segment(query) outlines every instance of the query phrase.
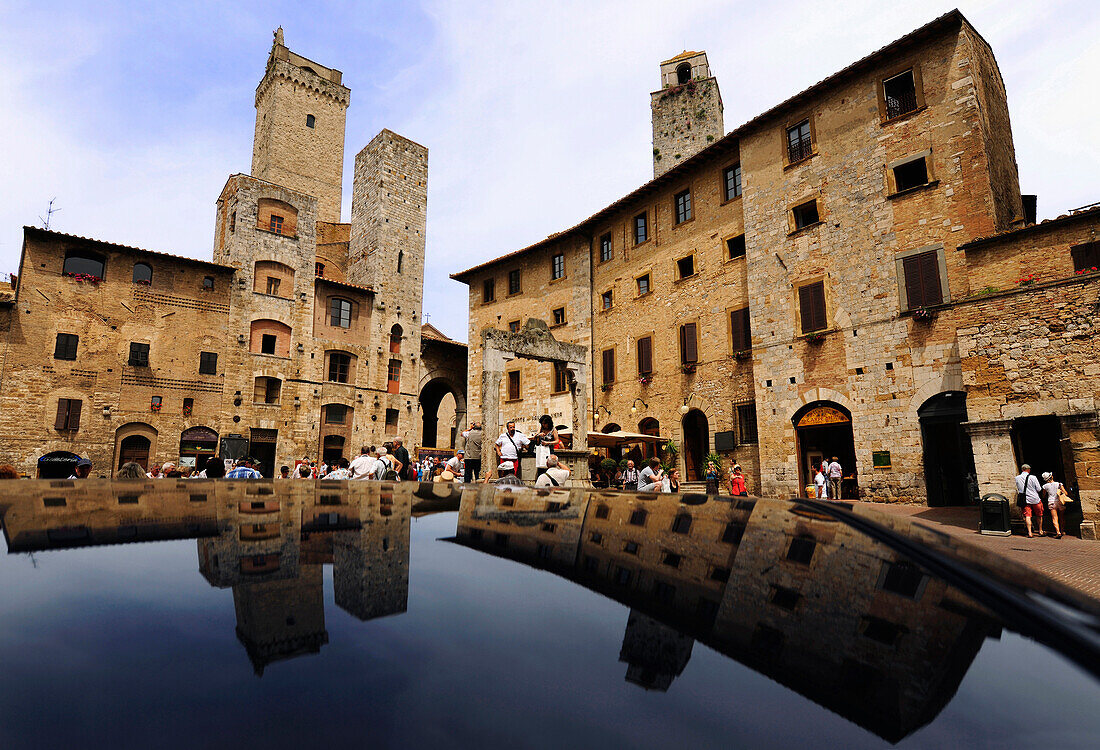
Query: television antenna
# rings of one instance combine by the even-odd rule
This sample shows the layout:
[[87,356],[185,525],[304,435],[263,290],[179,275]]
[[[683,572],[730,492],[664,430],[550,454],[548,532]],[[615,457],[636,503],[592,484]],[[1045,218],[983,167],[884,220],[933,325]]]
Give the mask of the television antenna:
[[50,200],[48,207],[47,213],[44,217],[40,215],[40,221],[42,221],[43,227],[45,230],[49,230],[52,218],[52,214],[60,211],[61,209],[56,209],[53,207],[56,197]]

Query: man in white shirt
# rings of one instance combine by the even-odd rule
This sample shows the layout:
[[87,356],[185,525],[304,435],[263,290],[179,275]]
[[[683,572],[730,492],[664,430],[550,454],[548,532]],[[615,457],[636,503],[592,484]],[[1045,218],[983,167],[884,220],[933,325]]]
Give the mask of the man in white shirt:
[[1015,478],[1018,500],[1022,496],[1025,502],[1022,508],[1028,538],[1033,536],[1032,519],[1033,513],[1037,518],[1036,523],[1038,527],[1037,531],[1039,536],[1043,536],[1042,523],[1043,505],[1040,493],[1041,487],[1038,479],[1031,474],[1031,468],[1029,464],[1022,464],[1021,473]]
[[515,422],[511,421],[506,424],[506,431],[499,436],[495,444],[499,462],[509,461],[514,464],[517,478],[521,476],[519,469],[519,454],[531,441],[521,432],[516,430]]
[[452,476],[449,481],[461,480],[463,476],[462,468],[462,464],[465,453],[464,449],[458,449],[455,453],[445,464],[445,471],[449,471]]
[[376,459],[371,456],[373,446],[363,446],[361,449],[361,454],[351,461],[349,467],[352,479],[362,480],[367,479],[368,475],[372,472],[376,464]]
[[838,500],[842,499],[841,484],[843,476],[843,469],[836,456],[833,456],[827,468],[828,490],[829,499]]
[[571,473],[568,467],[560,464],[558,456],[552,454],[546,458],[547,467],[546,471],[538,477],[535,483],[535,488],[565,487]]
[[816,498],[827,499],[828,495],[826,487],[826,479],[824,474],[819,470],[814,477],[814,483],[816,491]]

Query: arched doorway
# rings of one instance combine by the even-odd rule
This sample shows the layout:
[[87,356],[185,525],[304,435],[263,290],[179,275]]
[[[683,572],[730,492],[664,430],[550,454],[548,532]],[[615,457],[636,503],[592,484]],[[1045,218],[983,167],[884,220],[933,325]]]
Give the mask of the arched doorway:
[[682,421],[684,462],[687,481],[701,481],[705,474],[705,461],[708,454],[710,445],[709,436],[709,424],[706,416],[701,410],[693,409],[686,413]]
[[200,471],[205,468],[206,461],[216,453],[218,442],[218,433],[211,428],[201,426],[190,428],[182,432],[179,452],[181,465],[194,467]]
[[450,382],[442,378],[431,379],[423,388],[419,398],[422,415],[422,428],[420,446],[428,448],[453,448],[455,444],[459,404],[457,392]]
[[[639,433],[647,435],[660,436],[659,426],[659,420],[648,416],[639,423]],[[660,447],[658,443],[646,443],[642,445],[643,458],[659,457]]]
[[134,434],[123,438],[120,442],[118,462],[116,470],[120,469],[125,464],[131,462],[139,464],[144,470],[148,471],[149,458],[151,446],[151,441],[143,435]]
[[37,462],[37,479],[66,479],[73,475],[77,461],[81,457],[76,454],[68,451],[54,451],[41,456]]
[[806,405],[796,412],[792,420],[796,431],[800,481],[799,494],[803,494],[803,488],[812,483],[816,472],[823,460],[836,457],[843,470],[841,497],[832,499],[858,499],[858,484],[851,416],[850,412],[835,402],[817,401]]
[[975,469],[971,443],[961,424],[967,421],[966,392],[943,392],[933,396],[926,401],[917,410],[921,428],[924,470],[928,505],[933,507],[968,504],[971,500],[969,489]]

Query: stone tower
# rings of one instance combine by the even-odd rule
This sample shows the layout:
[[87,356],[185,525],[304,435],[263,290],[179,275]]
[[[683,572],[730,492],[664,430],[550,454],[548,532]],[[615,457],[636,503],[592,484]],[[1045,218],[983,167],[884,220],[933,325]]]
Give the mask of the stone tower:
[[350,102],[350,90],[342,84],[342,73],[299,56],[284,46],[282,28],[276,31],[264,76],[256,90],[256,119],[251,176],[316,197],[318,201],[318,220],[330,222],[340,222],[346,110]]
[[373,287],[376,295],[375,323],[382,340],[389,340],[388,360],[390,365],[397,361],[403,374],[401,394],[409,393],[415,403],[416,394],[424,277],[428,155],[428,149],[389,130],[383,130],[355,158],[347,280],[353,284]]
[[706,147],[724,135],[722,99],[716,78],[712,76],[705,52],[684,52],[661,64],[661,89],[651,94],[653,140],[654,178],[659,176]]

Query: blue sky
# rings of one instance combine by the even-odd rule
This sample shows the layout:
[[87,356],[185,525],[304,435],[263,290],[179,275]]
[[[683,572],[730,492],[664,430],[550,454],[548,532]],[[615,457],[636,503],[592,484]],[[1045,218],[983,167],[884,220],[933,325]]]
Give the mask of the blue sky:
[[[228,174],[250,171],[254,95],[276,26],[282,25],[290,49],[342,71],[352,94],[346,133],[344,220],[348,220],[353,156],[384,126],[430,147],[425,311],[444,332],[463,341],[467,338],[466,289],[447,275],[569,227],[651,178],[649,92],[658,86],[658,62],[685,49],[705,49],[722,88],[727,130],[955,6],[955,2],[715,2],[711,1],[553,2],[211,2],[0,2],[0,271],[17,271],[23,224],[37,224],[51,198],[58,198],[52,226],[60,231],[208,259],[213,239],[214,202]],[[1093,132],[1100,112],[1094,77],[1100,72],[1100,4],[1086,0],[1036,3],[982,1],[957,4],[994,48],[1008,91],[1022,189],[1039,195],[1039,217],[1051,217],[1099,199],[1100,141]]]

